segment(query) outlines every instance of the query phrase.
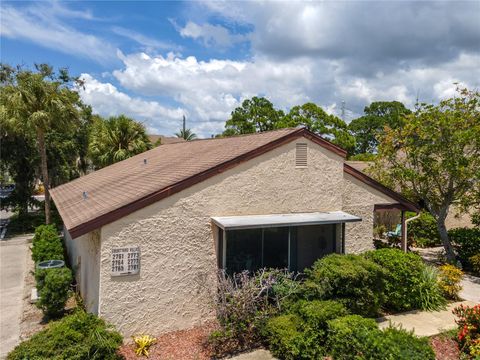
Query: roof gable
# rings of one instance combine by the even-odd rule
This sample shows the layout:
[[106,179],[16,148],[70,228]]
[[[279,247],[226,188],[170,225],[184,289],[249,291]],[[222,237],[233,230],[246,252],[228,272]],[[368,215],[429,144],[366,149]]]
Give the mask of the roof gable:
[[[300,137],[304,137],[342,157],[346,157],[346,151],[304,128],[292,128],[254,134],[223,138],[201,140],[163,145],[74,180],[51,190],[51,194],[64,223],[71,236],[75,238],[118,219],[196,184],[249,160],[294,140]],[[358,178],[395,199],[409,202],[396,193],[359,172]],[[343,171],[351,172],[350,167],[346,166]]]
[[[303,136],[344,158],[347,152],[337,146],[303,128],[295,128],[233,137],[202,140],[160,146],[62,185],[51,190],[52,197],[70,234],[74,238],[109,223],[226,170],[298,138]],[[86,198],[82,195],[86,192]]]

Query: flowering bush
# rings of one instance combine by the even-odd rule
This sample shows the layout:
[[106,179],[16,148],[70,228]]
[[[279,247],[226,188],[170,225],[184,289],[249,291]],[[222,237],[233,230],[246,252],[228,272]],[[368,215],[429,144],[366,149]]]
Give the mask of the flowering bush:
[[462,288],[460,284],[463,276],[463,272],[455,266],[448,264],[439,267],[439,283],[440,289],[446,298],[455,300],[458,299],[458,295]]
[[461,350],[473,359],[478,359],[480,356],[480,303],[472,307],[461,305],[455,308],[453,312],[458,318],[456,321],[459,327],[459,331],[457,337]]

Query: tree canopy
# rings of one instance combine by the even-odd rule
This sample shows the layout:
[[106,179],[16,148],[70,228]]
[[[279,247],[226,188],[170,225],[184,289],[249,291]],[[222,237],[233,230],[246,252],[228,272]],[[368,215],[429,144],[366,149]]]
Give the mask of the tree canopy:
[[175,136],[179,137],[177,138],[182,138],[187,141],[190,141],[196,139],[197,136],[196,135],[191,129],[182,129],[177,133],[175,133]]
[[243,101],[242,105],[233,110],[230,118],[226,123],[226,129],[222,136],[227,136],[267,131],[289,127],[303,126],[333,142],[348,151],[353,151],[355,143],[354,137],[349,134],[347,125],[344,121],[333,115],[328,114],[320,107],[313,103],[306,103],[302,105],[294,106],[287,115],[281,110],[276,109],[269,99],[255,97]]
[[100,168],[109,165],[145,151],[152,148],[150,141],[147,136],[145,127],[140,123],[124,115],[115,117],[111,117],[105,120],[99,116],[95,116],[89,144],[89,156],[92,161],[95,168]]
[[324,137],[348,151],[353,151],[355,144],[355,139],[348,132],[346,123],[341,119],[334,115],[328,114],[320,107],[313,103],[306,103],[302,105],[293,107],[288,114],[281,119],[276,126],[277,128],[303,126],[311,131],[323,136]]
[[11,136],[15,134],[22,136],[35,136],[40,160],[41,177],[45,190],[45,215],[47,224],[50,223],[50,199],[49,190],[50,186],[49,171],[47,156],[46,133],[51,130],[56,131],[64,131],[78,123],[81,105],[79,94],[72,89],[77,80],[70,77],[65,69],[61,69],[56,73],[53,68],[45,64],[35,65],[36,71],[27,70],[20,68],[15,69],[6,65],[2,65],[0,71],[1,85],[0,89],[1,109],[1,126],[9,130]]
[[455,97],[441,101],[438,105],[426,104],[419,104],[415,112],[407,115],[403,125],[395,128],[386,128],[379,147],[379,154],[375,169],[377,176],[385,182],[397,187],[412,198],[421,201],[434,218],[449,260],[453,261],[455,256],[449,240],[445,224],[445,220],[452,204],[480,207],[480,92],[458,89]]
[[244,100],[241,106],[232,111],[231,116],[226,122],[226,129],[223,135],[227,136],[267,131],[277,129],[277,125],[284,116],[283,111],[275,109],[272,103],[268,99],[261,97],[251,97],[253,98]]
[[385,102],[387,101],[374,102],[364,108],[364,115],[351,121],[348,128],[356,140],[355,149],[356,154],[375,153],[377,149],[380,139],[386,127],[395,129],[403,123],[405,115],[412,113],[401,102],[395,101]]

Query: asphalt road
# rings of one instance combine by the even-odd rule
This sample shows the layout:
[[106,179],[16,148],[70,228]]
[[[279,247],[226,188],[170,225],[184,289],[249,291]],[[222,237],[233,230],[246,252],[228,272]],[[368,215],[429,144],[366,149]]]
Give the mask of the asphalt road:
[[31,236],[21,236],[6,240],[0,241],[0,359],[5,358],[8,353],[18,344],[20,333],[20,322],[22,311],[22,302],[26,264],[26,254],[28,247],[28,241]]

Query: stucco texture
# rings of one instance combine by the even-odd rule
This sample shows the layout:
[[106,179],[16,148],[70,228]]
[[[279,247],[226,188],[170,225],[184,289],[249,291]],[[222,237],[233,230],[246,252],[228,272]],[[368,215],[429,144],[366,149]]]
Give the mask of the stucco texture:
[[373,242],[374,204],[383,204],[396,203],[393,199],[344,172],[343,211],[362,218],[362,222],[350,223],[346,223],[345,238],[345,253],[358,253],[374,249]]

